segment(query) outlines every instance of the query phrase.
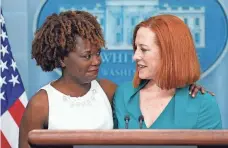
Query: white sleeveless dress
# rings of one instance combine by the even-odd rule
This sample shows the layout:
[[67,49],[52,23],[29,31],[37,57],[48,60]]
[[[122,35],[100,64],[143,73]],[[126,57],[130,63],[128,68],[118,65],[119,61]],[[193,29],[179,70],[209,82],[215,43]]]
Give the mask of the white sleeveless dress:
[[62,93],[49,84],[41,88],[47,92],[48,98],[49,108],[48,129],[61,130],[94,129],[113,129],[113,122],[112,111],[111,106],[107,97],[105,93],[99,84],[96,80],[91,82],[91,87],[89,91],[85,95],[81,97],[71,97]]

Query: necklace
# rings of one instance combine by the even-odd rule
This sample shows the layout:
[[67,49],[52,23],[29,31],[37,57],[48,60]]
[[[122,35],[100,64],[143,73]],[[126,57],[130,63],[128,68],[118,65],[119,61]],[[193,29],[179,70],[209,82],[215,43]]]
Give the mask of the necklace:
[[78,107],[91,106],[94,101],[96,100],[95,97],[95,96],[97,92],[95,88],[92,88],[92,85],[91,88],[84,96],[76,97],[72,97],[68,95],[65,95],[64,93],[63,97],[63,101],[69,103],[71,108],[75,107],[76,106]]

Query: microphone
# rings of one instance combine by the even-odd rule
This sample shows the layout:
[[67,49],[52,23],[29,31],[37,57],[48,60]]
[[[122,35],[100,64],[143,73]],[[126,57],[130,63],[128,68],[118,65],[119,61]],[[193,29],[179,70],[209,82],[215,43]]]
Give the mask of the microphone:
[[126,115],[124,119],[125,121],[125,129],[128,129],[128,125],[130,120],[130,116],[128,115]]
[[139,128],[142,129],[142,127],[144,120],[144,116],[142,115],[140,115],[138,119],[139,123]]

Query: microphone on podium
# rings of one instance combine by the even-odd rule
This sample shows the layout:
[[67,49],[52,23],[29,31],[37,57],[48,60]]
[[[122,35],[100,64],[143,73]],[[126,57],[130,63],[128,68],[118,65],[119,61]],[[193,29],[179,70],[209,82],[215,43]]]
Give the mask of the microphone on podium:
[[144,120],[144,116],[142,115],[140,115],[138,119],[139,123],[139,128],[142,129],[142,127]]
[[125,129],[128,129],[128,125],[130,120],[130,116],[128,115],[126,115],[124,119],[125,121]]

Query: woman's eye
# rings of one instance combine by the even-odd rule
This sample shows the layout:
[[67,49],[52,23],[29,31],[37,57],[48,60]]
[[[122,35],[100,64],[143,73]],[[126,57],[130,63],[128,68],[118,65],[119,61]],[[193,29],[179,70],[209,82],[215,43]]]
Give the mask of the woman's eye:
[[91,57],[91,55],[90,55],[83,56],[87,59],[90,59]]
[[148,51],[147,49],[141,48],[141,49],[143,52]]

